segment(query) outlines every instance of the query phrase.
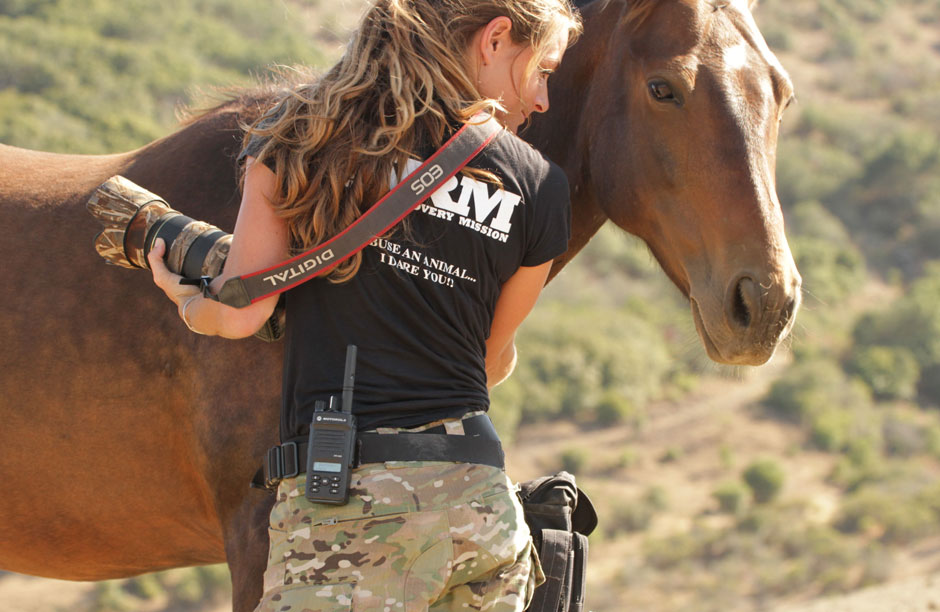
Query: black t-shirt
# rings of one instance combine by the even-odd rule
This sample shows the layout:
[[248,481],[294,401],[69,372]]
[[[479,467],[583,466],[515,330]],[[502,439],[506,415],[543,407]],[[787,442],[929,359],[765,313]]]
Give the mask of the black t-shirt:
[[[502,180],[502,188],[459,173],[408,216],[408,233],[399,228],[364,249],[361,268],[353,279],[340,285],[318,277],[286,292],[287,323],[283,382],[282,441],[306,434],[316,400],[340,397],[347,344],[359,346],[353,406],[361,430],[384,426],[413,426],[489,407],[485,368],[485,346],[501,286],[522,266],[537,266],[565,252],[570,230],[570,205],[567,179],[561,169],[513,134],[505,131],[468,165],[493,172]],[[257,150],[251,142],[242,156]]]

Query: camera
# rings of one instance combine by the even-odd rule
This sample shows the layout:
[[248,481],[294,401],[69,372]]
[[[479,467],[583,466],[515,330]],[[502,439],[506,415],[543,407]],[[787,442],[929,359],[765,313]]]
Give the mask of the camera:
[[97,188],[87,204],[88,211],[103,224],[104,228],[95,238],[95,249],[107,262],[124,267],[149,269],[147,256],[158,238],[163,238],[166,244],[165,262],[170,270],[187,278],[214,277],[220,274],[229,251],[232,236],[211,224],[193,219],[171,208],[165,200],[122,176],[113,176]]
[[[164,239],[166,246],[164,259],[169,270],[188,279],[213,278],[221,274],[231,245],[232,235],[211,224],[193,219],[171,208],[164,199],[119,175],[110,178],[96,189],[86,205],[90,213],[105,227],[95,238],[94,245],[97,252],[108,262],[122,267],[150,269],[147,256],[158,238]],[[270,343],[283,337],[285,321],[283,301],[279,301],[273,314],[255,336]]]

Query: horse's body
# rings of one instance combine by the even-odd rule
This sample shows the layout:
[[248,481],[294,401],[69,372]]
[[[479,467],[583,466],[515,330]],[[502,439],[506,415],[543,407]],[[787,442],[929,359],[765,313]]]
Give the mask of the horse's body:
[[[265,449],[276,441],[282,347],[253,340],[229,341],[190,334],[146,273],[106,268],[90,245],[98,227],[83,206],[95,187],[114,174],[122,174],[163,197],[190,216],[232,229],[237,211],[237,184],[233,159],[241,141],[238,123],[256,117],[263,104],[245,99],[221,106],[174,134],[132,153],[110,156],[70,156],[33,152],[0,145],[0,280],[5,288],[0,327],[3,354],[0,370],[0,474],[6,493],[0,497],[0,569],[61,578],[95,581],[177,566],[227,561],[232,569],[236,610],[250,609],[258,599],[268,536],[264,527],[272,497],[246,487]],[[569,251],[556,262],[555,272],[577,253],[608,217],[645,240],[671,279],[690,298],[694,318],[711,357],[728,363],[764,363],[789,329],[798,304],[799,278],[785,241],[773,177],[777,119],[790,94],[787,79],[765,46],[745,5],[719,7],[691,0],[598,2],[585,9],[586,32],[553,79],[551,112],[537,119],[525,135],[565,168],[573,190],[573,235]]]

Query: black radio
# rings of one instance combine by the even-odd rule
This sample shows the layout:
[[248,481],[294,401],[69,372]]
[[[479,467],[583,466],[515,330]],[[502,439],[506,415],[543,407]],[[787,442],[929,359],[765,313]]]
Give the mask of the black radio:
[[348,502],[350,471],[354,457],[356,434],[356,420],[351,412],[357,350],[356,345],[348,345],[347,350],[342,397],[341,410],[336,410],[331,396],[329,409],[325,409],[324,402],[316,401],[314,414],[310,426],[306,472],[306,484],[305,497],[312,502],[337,505],[342,505]]

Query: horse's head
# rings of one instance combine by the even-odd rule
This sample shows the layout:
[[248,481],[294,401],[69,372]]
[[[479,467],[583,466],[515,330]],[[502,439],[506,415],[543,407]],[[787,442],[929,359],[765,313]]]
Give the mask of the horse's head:
[[793,96],[792,83],[758,31],[746,0],[616,0],[595,2],[585,9],[585,38],[569,51],[575,75],[558,80],[552,92],[566,112],[571,94],[559,91],[561,87],[581,88],[583,111],[576,139],[589,163],[573,169],[574,157],[561,162],[577,177],[572,188],[588,192],[607,216],[618,225],[644,240],[667,274],[689,299],[695,324],[710,358],[723,363],[756,365],[766,362],[790,329],[800,300],[800,278],[787,243],[775,187],[775,154],[780,118]]

